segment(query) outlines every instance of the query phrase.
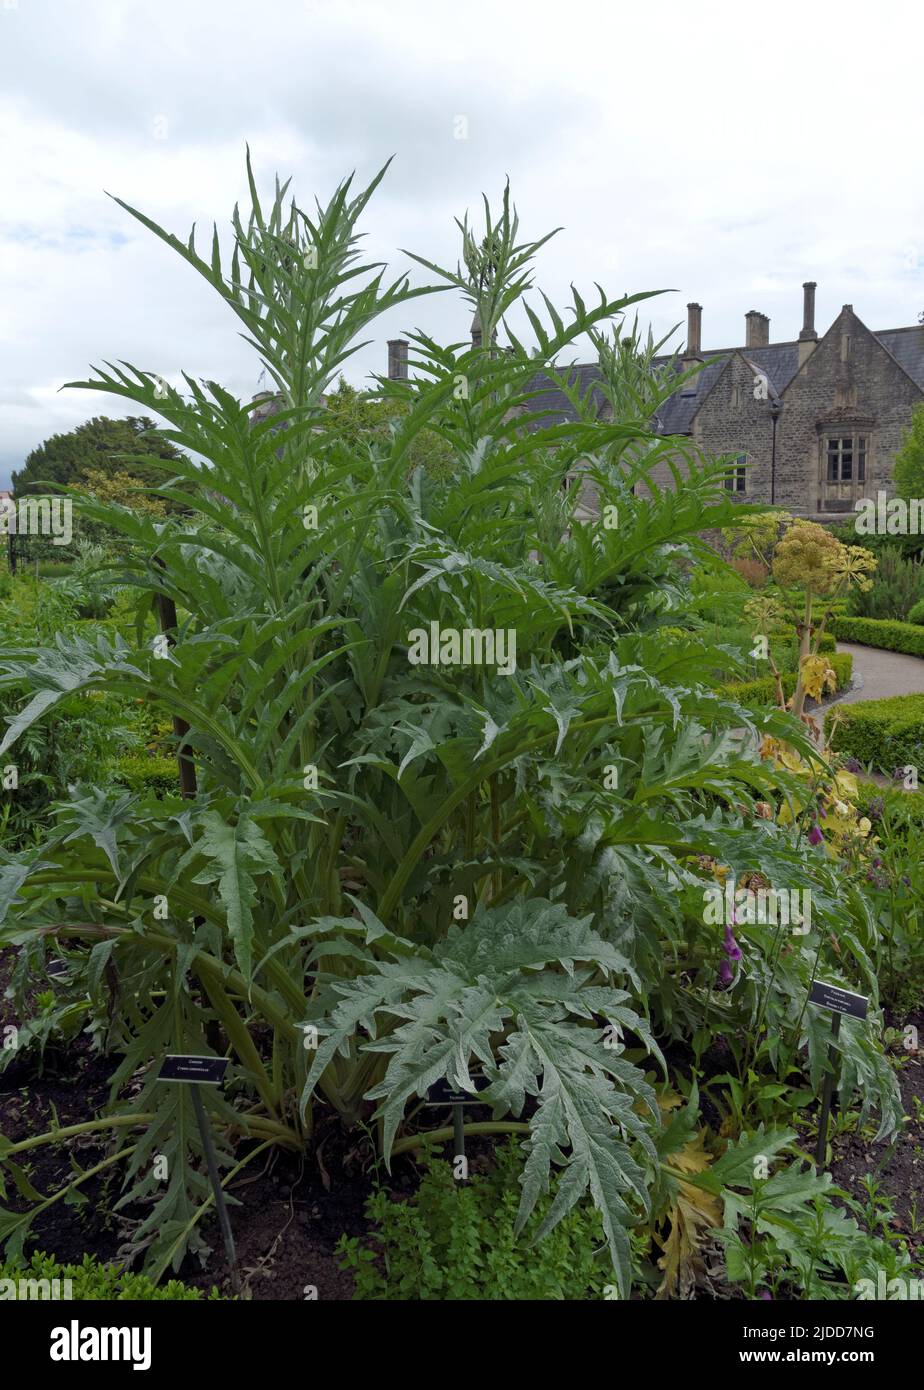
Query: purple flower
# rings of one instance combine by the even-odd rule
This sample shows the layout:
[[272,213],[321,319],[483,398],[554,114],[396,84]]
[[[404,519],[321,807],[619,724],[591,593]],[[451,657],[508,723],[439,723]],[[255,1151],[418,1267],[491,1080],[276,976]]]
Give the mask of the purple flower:
[[723,950],[730,961],[739,961],[742,957],[742,953],[734,937],[731,926],[729,924],[725,929],[723,944]]
[[771,1293],[767,1290],[761,1290],[758,1296],[760,1300],[772,1301],[772,1297]]
[[874,857],[871,862],[873,869],[877,869],[881,867],[882,863],[881,857]]
[[813,845],[817,845],[824,842],[824,836],[820,827],[816,824],[814,824],[808,834],[808,841]]
[[731,984],[734,978],[734,972],[731,964],[727,959],[722,961],[719,971],[718,978],[715,988],[719,990],[727,989]]
[[878,821],[882,816],[885,809],[885,803],[883,797],[876,797],[871,800],[868,808],[867,815],[871,821]]
[[857,759],[850,757],[845,760],[844,769],[852,774],[859,774],[862,770],[861,766]]

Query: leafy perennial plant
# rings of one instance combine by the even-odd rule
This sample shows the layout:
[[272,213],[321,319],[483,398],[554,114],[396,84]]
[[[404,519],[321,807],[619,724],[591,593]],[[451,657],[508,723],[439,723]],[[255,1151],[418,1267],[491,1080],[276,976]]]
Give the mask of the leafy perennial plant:
[[[251,208],[246,221],[235,210],[230,265],[215,231],[208,256],[129,210],[208,281],[241,322],[277,390],[269,413],[189,374],[176,387],[150,369],[108,365],[82,386],[125,398],[160,419],[176,460],[142,456],[127,463],[170,508],[162,515],[87,496],[81,514],[123,539],[115,580],[137,591],[140,641],[59,635],[52,646],[2,653],[2,684],[32,692],[8,723],[3,756],[63,701],[109,691],[172,718],[182,795],[62,787],[51,832],[0,863],[0,941],[19,948],[14,980],[20,1003],[53,954],[68,963],[54,984],[62,1007],[89,1000],[104,1047],[119,1055],[108,1113],[18,1144],[0,1138],[0,1159],[15,1179],[22,1151],[81,1132],[113,1136],[112,1152],[27,1211],[0,1210],[0,1233],[15,1254],[34,1215],[110,1165],[125,1164],[124,1204],[144,1212],[133,1237],[155,1278],[197,1246],[208,1191],[187,1089],[157,1084],[157,1060],[167,1051],[227,1050],[234,1063],[225,1095],[206,1095],[228,1179],[267,1146],[310,1147],[319,1117],[332,1108],[348,1126],[374,1115],[384,1159],[418,1143],[414,1105],[440,1077],[469,1090],[482,1071],[493,1116],[469,1129],[522,1134],[524,1153],[518,1231],[557,1177],[543,1226],[552,1228],[586,1192],[594,1199],[622,1292],[630,1286],[630,1233],[672,1179],[653,1087],[665,1039],[720,1034],[755,1040],[741,1066],[803,1057],[820,1080],[829,1039],[804,1006],[813,970],[877,993],[869,956],[876,930],[864,901],[805,840],[805,826],[766,820],[754,805],[795,795],[797,779],[757,754],[762,737],[811,753],[804,728],[783,710],[749,711],[711,690],[712,673],[744,659],[700,640],[689,623],[688,563],[706,551],[700,533],[732,522],[722,465],[701,459],[689,441],[657,438],[648,422],[676,384],[623,316],[643,295],[535,309],[527,299],[538,242],[522,242],[508,193],[481,241],[463,222],[463,268],[424,266],[474,310],[481,341],[447,346],[413,333],[414,377],[378,383],[388,428],[343,430],[324,405],[332,380],[379,315],[427,292],[361,261],[356,225],[381,176],[356,195],[349,181],[309,214],[280,187],[264,212],[249,166]],[[704,856],[735,879],[754,870],[815,894],[811,933],[786,939],[766,922],[741,926],[734,984],[716,990],[724,930],[703,921]],[[410,632],[514,632],[516,670],[409,662]],[[882,1134],[896,1125],[895,1084],[867,1026],[842,1031],[843,1087],[880,1109]],[[603,374],[592,396],[560,362],[582,338],[593,343]],[[569,397],[569,419],[542,412],[536,402],[536,372],[546,373]],[[677,486],[660,490],[652,471],[665,462]],[[428,441],[437,441],[440,469],[427,470]],[[528,322],[532,349],[510,326]],[[159,635],[142,637],[152,611]]]

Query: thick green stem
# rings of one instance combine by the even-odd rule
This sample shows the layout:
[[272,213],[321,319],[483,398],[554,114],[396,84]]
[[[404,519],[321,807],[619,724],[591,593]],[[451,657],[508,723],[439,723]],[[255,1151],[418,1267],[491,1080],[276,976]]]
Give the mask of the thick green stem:
[[800,640],[799,667],[796,688],[793,695],[792,712],[797,718],[801,717],[804,708],[805,694],[803,679],[803,667],[811,651],[812,628],[811,624],[813,603],[812,591],[809,587],[806,592],[804,616]]
[[110,1129],[128,1126],[137,1126],[151,1123],[155,1117],[153,1113],[140,1113],[129,1115],[120,1115],[100,1118],[75,1125],[58,1128],[16,1143],[4,1148],[0,1154],[0,1162],[15,1154],[24,1152],[48,1143],[58,1143],[73,1137],[103,1129]]
[[[433,1143],[446,1142],[454,1136],[454,1130],[451,1125],[437,1130],[418,1133],[400,1140],[393,1145],[391,1152],[392,1156]],[[498,1133],[530,1133],[530,1124],[521,1122],[491,1122],[472,1122],[463,1126],[463,1131],[466,1135]]]

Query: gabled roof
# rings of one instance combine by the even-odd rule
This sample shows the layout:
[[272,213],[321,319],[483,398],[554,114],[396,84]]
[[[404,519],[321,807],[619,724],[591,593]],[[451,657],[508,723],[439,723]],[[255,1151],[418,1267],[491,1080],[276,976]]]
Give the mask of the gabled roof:
[[[734,348],[707,351],[701,354],[705,365],[684,391],[674,393],[662,406],[656,418],[657,429],[664,434],[689,433],[695,415],[717,382],[728,359],[737,351],[767,374],[772,393],[781,395],[796,374],[799,364],[799,342],[795,340],[754,348]],[[874,335],[911,378],[924,390],[924,325],[878,332]],[[532,410],[547,410],[551,412],[545,419],[535,421],[531,429],[576,419],[572,403],[540,372],[530,384],[530,390],[539,392],[531,406]],[[571,369],[570,381],[578,380],[582,396],[592,388],[599,375],[597,364],[580,364]],[[666,369],[674,359],[665,356],[653,359],[657,368]]]
[[915,326],[878,332],[874,335],[911,378],[924,390],[924,325]]

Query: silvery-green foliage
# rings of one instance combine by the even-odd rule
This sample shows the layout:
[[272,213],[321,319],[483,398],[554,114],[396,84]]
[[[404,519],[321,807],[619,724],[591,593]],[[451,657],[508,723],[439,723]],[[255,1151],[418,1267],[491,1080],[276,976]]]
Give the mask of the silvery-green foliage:
[[[144,1070],[143,1091],[115,1105],[140,1117],[142,1158],[164,1118],[151,1064],[218,1028],[233,1058],[229,1095],[241,1133],[297,1149],[309,1144],[319,1102],[353,1124],[378,1107],[388,1149],[409,1100],[441,1075],[455,1082],[484,1067],[497,1116],[530,1112],[523,1219],[555,1168],[564,1168],[550,1221],[587,1190],[598,1204],[625,1284],[626,1228],[646,1209],[657,1123],[643,1069],[599,1041],[606,1020],[623,1027],[656,1067],[654,1032],[679,1034],[708,1008],[721,935],[691,931],[683,899],[696,889],[695,855],[805,883],[816,873],[793,833],[741,816],[757,797],[784,793],[790,784],[753,751],[762,733],[808,748],[804,731],[781,712],[749,713],[710,689],[717,658],[687,622],[687,566],[703,549],[702,533],[732,520],[722,469],[684,442],[657,437],[649,422],[674,385],[651,371],[654,348],[617,327],[642,296],[573,295],[565,313],[531,291],[536,242],[522,241],[507,191],[482,240],[463,223],[465,269],[429,271],[463,295],[483,326],[482,343],[441,344],[412,332],[413,376],[378,384],[386,427],[356,438],[330,424],[322,398],[380,315],[429,292],[362,260],[357,224],[382,174],[358,194],[349,180],[309,213],[289,201],[284,184],[264,211],[248,164],[251,210],[234,214],[230,262],[216,230],[206,255],[129,209],[215,289],[239,320],[275,387],[275,411],[265,416],[182,363],[107,364],[82,386],[128,400],[156,418],[181,457],[129,461],[174,508],[163,518],[84,498],[82,512],[123,537],[113,577],[172,625],[159,651],[143,621],[134,641],[60,634],[55,643],[3,653],[0,686],[29,689],[1,744],[6,752],[65,700],[115,692],[174,719],[177,754],[196,780],[187,797],[134,796],[85,786],[66,789],[42,843],[0,861],[0,941],[20,946],[19,985],[54,951],[72,960],[75,996],[91,999],[127,1077]],[[195,1136],[180,1115],[170,1184],[157,1188],[133,1162],[125,1197],[150,1206],[139,1236],[154,1269],[178,1264],[202,1209]],[[409,632],[431,625],[516,631],[516,671],[409,664]],[[576,520],[581,487],[561,488],[565,474],[583,477],[620,517],[616,528]],[[602,390],[582,396],[568,365],[588,335],[602,355]],[[570,394],[572,419],[542,414],[533,382],[541,369]],[[766,983],[773,1007],[781,981],[808,975],[810,942]],[[726,1002],[731,1026],[749,1027],[760,1007],[746,992]],[[431,437],[452,461],[451,477],[414,465]],[[471,905],[467,925],[448,930],[460,895]],[[664,462],[680,485],[665,491],[652,478]],[[775,948],[754,938],[754,975]],[[873,1079],[881,1095],[895,1089],[885,1067]],[[316,1055],[304,1044],[310,1023],[323,1041]]]

